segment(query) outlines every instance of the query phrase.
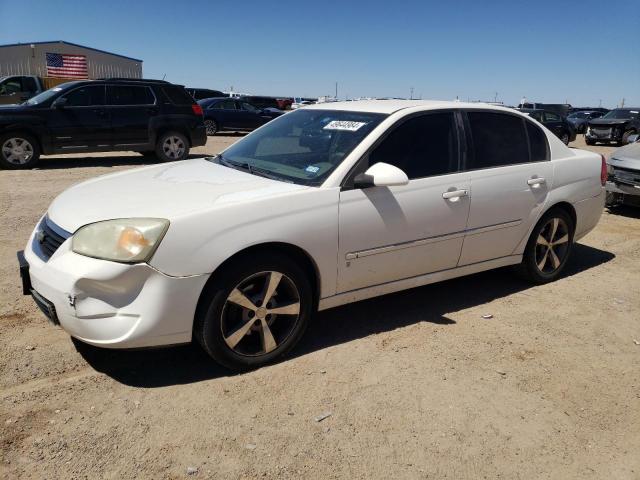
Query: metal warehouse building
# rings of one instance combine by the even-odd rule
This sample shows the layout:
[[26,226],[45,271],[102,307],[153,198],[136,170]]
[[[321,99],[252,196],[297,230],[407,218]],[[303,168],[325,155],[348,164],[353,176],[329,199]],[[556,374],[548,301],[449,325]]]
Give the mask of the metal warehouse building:
[[81,55],[86,57],[88,76],[91,79],[111,77],[142,78],[142,60],[108,52],[63,41],[52,41],[50,42],[42,42],[19,44],[0,45],[0,76],[15,75],[36,75],[42,77],[47,77],[47,54]]

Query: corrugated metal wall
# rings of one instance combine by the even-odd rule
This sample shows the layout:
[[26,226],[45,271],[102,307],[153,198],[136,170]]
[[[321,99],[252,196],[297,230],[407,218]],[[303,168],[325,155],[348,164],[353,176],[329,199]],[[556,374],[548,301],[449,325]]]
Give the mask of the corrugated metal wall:
[[0,47],[0,76],[13,75],[36,75],[46,77],[46,53],[60,53],[86,55],[89,75],[90,79],[110,77],[142,78],[142,62],[114,55],[64,43],[48,43],[44,44],[34,44],[33,49],[30,44]]

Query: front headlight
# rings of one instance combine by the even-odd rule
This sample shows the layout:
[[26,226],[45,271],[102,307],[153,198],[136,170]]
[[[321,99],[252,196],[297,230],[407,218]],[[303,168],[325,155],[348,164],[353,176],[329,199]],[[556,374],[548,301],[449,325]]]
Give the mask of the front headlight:
[[87,225],[76,231],[72,238],[72,250],[76,253],[90,257],[126,263],[134,263],[147,261],[152,255],[165,234],[169,226],[169,221],[165,219],[145,218],[132,218],[102,221]]

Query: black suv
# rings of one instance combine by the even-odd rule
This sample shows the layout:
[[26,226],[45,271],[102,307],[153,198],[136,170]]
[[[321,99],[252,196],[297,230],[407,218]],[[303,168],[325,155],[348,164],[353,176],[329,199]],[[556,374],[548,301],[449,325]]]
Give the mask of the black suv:
[[118,151],[127,150],[156,155],[162,160],[168,161],[185,159],[188,155],[190,147],[206,144],[206,135],[201,108],[182,86],[163,81],[135,79],[104,79],[68,82],[39,94],[20,105],[0,106],[0,167],[12,169],[30,168],[37,164],[40,154]]
[[186,88],[186,91],[197,101],[209,98],[222,97],[227,96],[223,92],[216,90],[196,88]]
[[554,111],[535,109],[524,109],[518,109],[518,110],[528,115],[544,125],[548,129],[554,133],[566,145],[576,140],[576,131],[572,124],[564,117]]
[[594,145],[598,142],[615,142],[619,145],[627,145],[629,136],[640,133],[640,108],[617,108],[612,110],[600,118],[589,120],[585,138],[587,145]]

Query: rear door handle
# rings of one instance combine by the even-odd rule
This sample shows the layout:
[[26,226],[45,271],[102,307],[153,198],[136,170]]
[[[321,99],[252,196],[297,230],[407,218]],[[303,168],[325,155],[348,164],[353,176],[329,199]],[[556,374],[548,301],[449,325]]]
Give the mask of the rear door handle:
[[532,178],[526,181],[529,186],[536,187],[540,185],[544,185],[546,182],[545,178],[539,177],[535,177],[537,178]]
[[468,196],[468,191],[463,189],[459,190],[449,191],[443,193],[442,196],[443,199],[454,201],[458,200],[459,198]]

